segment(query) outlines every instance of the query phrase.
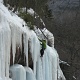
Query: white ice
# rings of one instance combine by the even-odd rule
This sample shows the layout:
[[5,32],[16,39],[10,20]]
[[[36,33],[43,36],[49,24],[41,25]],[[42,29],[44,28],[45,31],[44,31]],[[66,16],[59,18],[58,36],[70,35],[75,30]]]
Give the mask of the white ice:
[[3,0],[0,0],[0,3],[3,3]]
[[2,80],[1,76],[0,79],[1,80]]
[[10,69],[10,70],[12,77],[11,76],[12,80],[26,80],[26,72],[25,68],[21,65],[15,64],[17,65],[12,66]]
[[32,69],[28,67],[25,68],[26,72],[26,80],[36,80],[36,78],[34,74]]
[[[16,47],[21,48],[22,51],[22,34],[23,36],[24,49],[24,53],[26,56],[26,67],[27,65],[26,71],[22,65],[14,65],[10,68],[10,69],[12,73],[12,80],[26,80],[26,78],[30,80],[30,79],[33,80],[57,80],[61,78],[63,79],[61,80],[66,80],[60,68],[59,63],[59,57],[57,52],[54,48],[54,38],[53,34],[48,31],[47,29],[45,30],[43,30],[45,35],[47,36],[50,41],[51,39],[52,47],[50,47],[46,44],[47,46],[46,51],[45,49],[44,54],[42,58],[40,57],[40,53],[41,47],[40,42],[38,38],[39,38],[33,30],[29,30],[27,26],[25,26],[26,24],[22,19],[13,13],[10,13],[6,7],[1,3],[1,0],[0,3],[0,76],[2,79],[3,80],[7,80],[5,79],[9,80],[9,74],[10,60],[10,56],[11,44],[12,46],[13,62],[13,64],[14,64],[16,51]],[[33,62],[33,71],[28,68],[28,42],[30,39],[30,50]],[[30,9],[30,10],[32,14],[34,13],[33,10]],[[29,72],[30,74],[27,73]],[[30,76],[31,74],[31,78]],[[40,33],[41,35],[41,32]]]

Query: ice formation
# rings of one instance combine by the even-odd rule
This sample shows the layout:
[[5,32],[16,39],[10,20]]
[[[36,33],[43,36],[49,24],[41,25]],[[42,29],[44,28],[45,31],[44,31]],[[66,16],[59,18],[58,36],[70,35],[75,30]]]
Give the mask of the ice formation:
[[3,0],[0,0],[0,3],[3,3]]
[[25,68],[21,65],[15,64],[17,65],[13,65],[10,69],[12,80],[26,80],[26,72]]
[[26,72],[26,80],[36,80],[36,79],[32,70],[33,69],[31,69],[28,67],[25,68]]
[[[61,80],[66,80],[60,68],[59,63],[59,57],[56,50],[54,48],[54,38],[52,34],[48,35],[48,37],[51,41],[52,38],[52,42],[53,46],[51,47],[50,48],[47,44],[47,47],[42,58],[40,56],[40,51],[41,47],[40,42],[38,39],[37,35],[36,34],[33,30],[29,30],[27,26],[25,26],[26,23],[20,18],[16,15],[12,13],[10,13],[6,7],[1,3],[0,2],[0,80],[58,80],[63,79]],[[26,58],[26,68],[21,65],[14,65],[15,61],[15,55],[18,54],[18,55],[20,54],[19,49],[25,54]],[[30,52],[32,57],[33,65],[33,70],[29,68],[28,61],[28,57],[29,59],[28,54],[29,54],[28,52],[29,48],[28,43],[30,46]],[[11,58],[13,66],[10,69],[10,58]],[[12,73],[11,78],[9,78],[10,76],[9,68]],[[48,34],[47,32],[49,31],[45,31],[44,35],[45,34],[46,35]],[[18,52],[17,54],[16,52],[16,48]],[[13,57],[11,56],[12,54],[13,56]],[[1,0],[0,1],[1,2]]]

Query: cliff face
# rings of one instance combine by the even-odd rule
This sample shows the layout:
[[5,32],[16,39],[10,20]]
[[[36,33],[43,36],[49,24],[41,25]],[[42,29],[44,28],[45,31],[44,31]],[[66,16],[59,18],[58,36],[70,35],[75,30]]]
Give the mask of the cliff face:
[[[40,53],[41,47],[40,42],[36,34],[33,30],[29,30],[28,26],[27,25],[23,20],[24,19],[22,19],[15,14],[10,11],[9,13],[8,9],[1,3],[0,4],[0,78],[2,78],[2,80],[28,80],[26,79],[37,80],[66,80],[60,68],[59,63],[59,57],[57,52],[54,47],[54,41],[53,43],[53,47],[49,47],[46,42],[46,46],[47,46],[44,52],[44,53],[43,57],[40,57]],[[31,68],[29,68],[31,63],[29,61],[30,58],[32,62],[32,64]],[[54,39],[53,35],[51,34],[52,39]],[[48,30],[48,32],[47,35],[49,32]],[[16,64],[18,65],[15,65]]]

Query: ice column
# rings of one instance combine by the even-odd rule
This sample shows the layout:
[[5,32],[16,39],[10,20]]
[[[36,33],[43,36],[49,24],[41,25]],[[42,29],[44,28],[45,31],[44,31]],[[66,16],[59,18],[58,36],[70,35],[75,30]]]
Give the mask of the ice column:
[[24,52],[26,56],[26,64],[28,68],[28,41],[29,37],[28,36],[29,32],[28,34],[26,28],[23,33],[23,37],[24,45]]
[[15,64],[17,65],[12,66],[10,69],[10,71],[12,75],[11,78],[12,76],[12,80],[26,80],[26,72],[25,68],[21,65]]
[[36,76],[36,63],[37,61],[40,56],[40,43],[36,35],[32,30],[31,32],[30,41],[31,39],[30,43],[31,49],[31,53],[33,61],[33,67],[34,73]]
[[[2,11],[0,9],[0,70],[1,68],[0,73],[0,77],[1,75],[2,79],[5,79],[5,75],[8,79],[9,77],[9,72],[10,58],[10,53],[11,39],[11,32],[8,24],[5,17],[4,16]],[[5,23],[5,24],[4,25],[4,23]],[[5,25],[6,25],[6,26],[5,27]]]
[[26,72],[26,80],[36,80],[36,78],[31,68],[27,67],[25,68]]

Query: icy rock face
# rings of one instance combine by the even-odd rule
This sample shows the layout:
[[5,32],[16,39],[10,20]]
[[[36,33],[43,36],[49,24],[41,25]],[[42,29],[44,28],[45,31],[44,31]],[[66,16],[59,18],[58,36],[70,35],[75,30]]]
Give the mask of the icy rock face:
[[11,76],[12,80],[26,80],[26,73],[25,68],[21,65],[15,64],[17,65],[12,66],[10,69],[10,70],[12,77]]
[[[44,54],[42,58],[40,56],[40,52],[41,48],[40,41],[39,41],[37,36],[33,30],[29,30],[27,26],[25,26],[25,22],[20,18],[16,15],[12,13],[12,15],[2,3],[0,6],[0,77],[4,80],[8,80],[10,79],[9,76],[10,59],[10,57],[13,62],[12,61],[13,66],[10,69],[12,75],[10,75],[12,78],[12,80],[26,80],[26,78],[30,80],[30,79],[33,80],[60,80],[58,79],[62,78],[62,80],[67,80],[64,77],[64,76],[59,66],[59,58],[57,52],[54,48],[54,38],[53,36],[48,30],[44,31],[46,33],[44,33],[48,38],[48,39],[52,40],[52,47],[47,46],[46,50],[44,50]],[[20,52],[16,51],[16,48],[20,49],[22,53],[24,53],[26,57],[26,64],[27,68],[25,70],[23,66],[19,65],[14,65],[15,59],[15,55],[18,54],[19,56]],[[28,68],[29,64],[28,66],[28,50],[30,49],[31,57],[32,55],[33,67],[33,71]],[[14,56],[12,57],[11,57],[11,53]],[[28,47],[28,41],[30,42]],[[47,33],[49,32],[49,34]],[[40,33],[41,35],[41,32]],[[29,47],[30,45],[30,48]]]

